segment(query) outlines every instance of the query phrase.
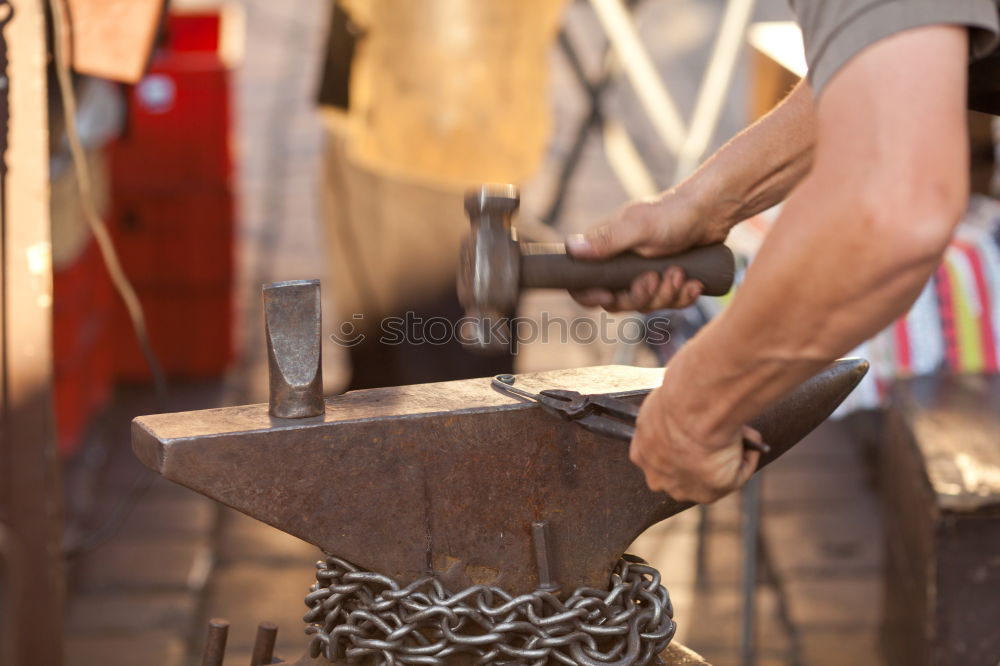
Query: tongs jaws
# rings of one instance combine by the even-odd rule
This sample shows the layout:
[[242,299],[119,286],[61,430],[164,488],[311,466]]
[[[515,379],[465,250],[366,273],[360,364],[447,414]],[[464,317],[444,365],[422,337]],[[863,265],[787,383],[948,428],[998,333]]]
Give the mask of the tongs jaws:
[[492,385],[502,392],[533,400],[546,408],[557,413],[564,418],[575,422],[588,430],[624,441],[630,441],[635,431],[635,421],[638,415],[639,406],[619,399],[604,395],[586,395],[576,391],[559,389],[548,389],[535,394],[513,386],[514,377],[510,375],[499,375],[493,379]]

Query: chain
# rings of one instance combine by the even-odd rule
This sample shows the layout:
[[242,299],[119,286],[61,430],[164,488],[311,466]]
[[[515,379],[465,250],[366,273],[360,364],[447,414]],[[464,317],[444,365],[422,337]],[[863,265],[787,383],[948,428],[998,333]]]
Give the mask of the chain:
[[434,577],[423,578],[405,586],[385,575],[364,571],[333,555],[317,563],[317,581],[304,601],[310,609],[304,617],[308,634],[313,636],[309,649],[313,659],[322,655],[329,661],[394,666],[404,664],[444,664],[449,656],[463,653],[471,664],[542,666],[548,663],[590,666],[635,666],[661,663],[657,655],[668,645],[676,630],[669,594],[661,584],[659,572],[638,557],[626,554],[612,573],[610,591],[583,587],[576,590],[564,601],[560,601],[553,590],[544,588],[514,598],[499,587],[476,585],[451,595]]

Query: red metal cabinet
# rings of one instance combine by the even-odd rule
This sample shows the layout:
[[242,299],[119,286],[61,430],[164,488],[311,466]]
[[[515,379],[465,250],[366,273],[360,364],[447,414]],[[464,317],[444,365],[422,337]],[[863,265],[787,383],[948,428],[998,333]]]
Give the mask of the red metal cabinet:
[[[110,147],[112,183],[112,227],[124,268],[136,287],[146,315],[152,343],[169,377],[208,378],[222,375],[233,356],[232,330],[234,247],[234,209],[229,70],[219,51],[222,23],[220,11],[173,13],[168,20],[165,45],[154,57],[148,74],[129,91],[126,130]],[[119,380],[144,381],[150,377],[122,306],[118,305],[115,317],[115,372]]]

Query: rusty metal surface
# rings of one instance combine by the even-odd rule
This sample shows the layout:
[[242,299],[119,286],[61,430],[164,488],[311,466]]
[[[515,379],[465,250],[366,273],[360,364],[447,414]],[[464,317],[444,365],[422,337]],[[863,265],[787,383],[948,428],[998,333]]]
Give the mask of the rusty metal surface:
[[202,657],[201,666],[222,666],[225,656],[229,627],[229,622],[222,619],[214,618],[209,621],[206,642]]
[[[641,472],[628,461],[628,445],[553,418],[535,404],[516,403],[491,388],[489,378],[361,391],[328,399],[324,417],[300,422],[272,419],[262,405],[140,417],[133,422],[133,448],[141,461],[165,476],[363,567],[405,581],[433,574],[452,590],[478,584],[496,585],[516,594],[533,591],[539,584],[531,524],[545,520],[553,575],[567,591],[586,585],[603,588],[615,563],[628,545],[646,528],[692,505],[647,490]],[[825,419],[853,388],[868,367],[863,360],[844,360],[810,380],[753,423],[773,449],[762,462],[773,461]],[[558,388],[610,395],[638,402],[662,378],[662,370],[609,366],[522,375],[517,382],[528,389]]]
[[262,622],[258,628],[252,653],[249,666],[265,666],[272,664],[278,628],[274,623],[268,622]]
[[319,280],[298,280],[265,285],[262,290],[269,375],[269,411],[272,416],[293,419],[319,416],[324,411],[321,348],[322,340],[320,286]]

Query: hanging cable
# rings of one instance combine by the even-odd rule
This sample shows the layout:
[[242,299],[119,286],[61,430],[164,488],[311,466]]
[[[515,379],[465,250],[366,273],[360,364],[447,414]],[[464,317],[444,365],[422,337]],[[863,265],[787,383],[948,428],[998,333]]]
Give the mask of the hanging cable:
[[[62,0],[49,0],[53,24],[53,40],[54,62],[62,104],[66,136],[84,217],[97,243],[107,271],[116,291],[124,304],[138,343],[153,379],[158,411],[168,412],[168,389],[163,369],[152,347],[145,318],[136,292],[123,269],[106,224],[98,212],[89,170],[77,127],[77,104],[68,57],[65,48],[70,42],[70,28]],[[123,523],[135,502],[150,486],[154,478],[152,472],[144,467],[136,476],[128,490],[115,504],[108,518],[92,532],[75,543],[67,544],[65,551],[66,557],[75,557],[99,547],[115,534]]]
[[91,178],[76,124],[77,104],[65,45],[70,42],[69,28],[62,0],[49,0],[54,26],[53,48],[55,66],[65,119],[65,130],[84,216],[97,243],[110,278],[125,306],[139,345],[151,372],[158,399],[165,410],[167,398],[167,385],[161,365],[151,345],[145,319],[140,302],[134,288],[125,274],[105,222],[97,211]]

